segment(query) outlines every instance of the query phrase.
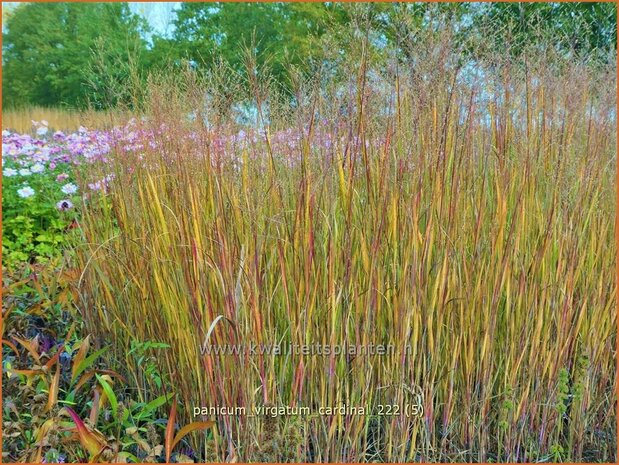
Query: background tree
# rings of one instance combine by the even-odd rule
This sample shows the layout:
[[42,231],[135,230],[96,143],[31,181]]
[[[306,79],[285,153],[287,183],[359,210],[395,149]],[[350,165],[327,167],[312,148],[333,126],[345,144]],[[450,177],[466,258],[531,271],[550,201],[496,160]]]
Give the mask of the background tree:
[[3,34],[3,106],[19,106],[30,105],[82,107],[92,101],[99,106],[114,103],[97,94],[97,90],[90,87],[94,49],[105,50],[99,58],[110,64],[125,60],[145,49],[144,33],[147,23],[130,11],[126,3],[30,3],[18,7],[7,19],[6,30]]
[[562,54],[575,54],[581,56],[602,57],[615,48],[617,39],[616,6],[614,2],[566,2],[562,3],[490,3],[480,6],[474,16],[474,29],[491,39],[496,49],[518,55],[527,47],[538,47],[551,44],[555,52]]
[[245,72],[245,52],[249,49],[257,58],[259,67],[268,64],[276,80],[283,84],[288,80],[287,67],[291,65],[306,69],[316,53],[316,39],[323,35],[334,23],[343,20],[344,16],[340,5],[333,3],[184,3],[177,13],[174,32],[170,40],[159,39],[155,44],[154,53],[164,49],[168,57],[173,56],[190,61],[197,66],[210,66],[221,58],[235,70]]
[[354,75],[362,47],[370,61],[387,70],[389,58],[417,70],[430,66],[436,58],[420,56],[416,51],[448,29],[452,45],[460,47],[462,60],[474,63],[479,58],[500,56],[517,63],[529,48],[545,47],[558,60],[579,56],[593,62],[613,59],[616,41],[616,3],[500,3],[472,4],[382,3],[344,4],[335,2],[305,3],[209,3],[185,2],[176,10],[168,32],[152,33],[143,17],[131,12],[127,3],[30,3],[19,5],[3,18],[3,107],[32,105],[82,107],[89,104],[101,109],[120,104],[136,105],[146,75],[152,71],[185,70],[189,66],[205,73],[222,70],[239,86],[223,85],[224,101],[230,102],[243,86],[248,88],[247,57],[255,57],[255,70],[267,70],[271,81],[289,95],[298,76],[321,69],[321,79],[329,85],[345,84]]

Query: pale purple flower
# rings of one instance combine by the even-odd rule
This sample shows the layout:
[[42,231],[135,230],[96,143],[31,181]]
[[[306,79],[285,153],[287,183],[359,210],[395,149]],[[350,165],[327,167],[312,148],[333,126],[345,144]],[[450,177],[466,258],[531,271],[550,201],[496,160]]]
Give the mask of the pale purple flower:
[[23,168],[19,170],[19,174],[23,176],[29,176],[31,174],[30,170],[26,168]]
[[14,169],[10,168],[7,168],[3,170],[3,175],[6,177],[10,177],[14,176],[18,174],[18,171]]
[[44,171],[45,170],[45,166],[44,165],[40,163],[37,163],[30,168],[30,169],[32,173],[40,173]]
[[61,173],[56,177],[56,181],[59,182],[61,182],[67,179],[68,179],[69,175],[65,173]]
[[62,186],[61,191],[66,194],[72,194],[76,193],[78,189],[76,185],[72,183],[69,183]]
[[96,181],[96,182],[88,184],[89,189],[94,190],[92,191],[97,191],[101,190],[104,186],[104,185],[103,181]]
[[26,185],[25,186],[19,189],[18,188],[17,194],[22,198],[28,198],[34,195],[35,193],[34,189]]

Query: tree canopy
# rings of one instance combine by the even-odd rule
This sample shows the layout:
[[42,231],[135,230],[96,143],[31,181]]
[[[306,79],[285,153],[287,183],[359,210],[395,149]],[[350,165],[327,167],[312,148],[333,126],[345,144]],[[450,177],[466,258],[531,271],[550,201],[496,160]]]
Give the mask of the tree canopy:
[[72,106],[85,106],[93,96],[92,80],[96,62],[96,51],[103,51],[102,60],[111,64],[115,60],[128,61],[130,55],[145,50],[146,43],[143,37],[146,24],[142,19],[131,13],[126,3],[29,3],[17,7],[7,20],[6,30],[3,34],[3,106],[15,106],[33,104],[47,106],[67,105]]
[[[132,78],[131,73],[137,70],[144,75],[157,68],[186,64],[205,71],[222,60],[233,71],[244,73],[248,53],[254,55],[258,66],[268,66],[272,77],[283,86],[289,85],[291,67],[307,73],[313,63],[336,65],[332,57],[345,54],[356,44],[344,33],[352,27],[371,29],[374,35],[373,48],[377,54],[389,49],[405,61],[418,32],[436,27],[432,19],[438,15],[449,19],[454,34],[464,43],[475,37],[482,38],[493,51],[510,55],[522,54],[527,47],[552,46],[559,53],[586,56],[605,56],[616,49],[616,5],[612,3],[504,3],[470,4],[385,3],[353,5],[334,2],[316,3],[208,3],[186,2],[176,12],[172,33],[164,36],[153,33],[143,18],[131,12],[127,3],[29,3],[20,5],[6,18],[3,36],[3,106],[41,105],[82,107],[88,105],[107,107],[117,104],[123,92],[109,92],[110,82],[118,89]],[[471,47],[463,49],[463,53],[473,53]],[[365,22],[359,24],[360,11]]]

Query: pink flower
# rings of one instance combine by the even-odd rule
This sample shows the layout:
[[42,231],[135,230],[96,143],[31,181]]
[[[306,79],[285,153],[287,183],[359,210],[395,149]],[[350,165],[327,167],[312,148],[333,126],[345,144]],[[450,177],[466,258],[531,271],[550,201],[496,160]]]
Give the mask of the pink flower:
[[69,175],[65,173],[61,173],[56,177],[56,181],[59,182],[61,182],[65,180],[69,177]]
[[96,191],[100,190],[104,187],[104,183],[101,181],[97,181],[94,183],[89,183],[88,186],[91,190]]

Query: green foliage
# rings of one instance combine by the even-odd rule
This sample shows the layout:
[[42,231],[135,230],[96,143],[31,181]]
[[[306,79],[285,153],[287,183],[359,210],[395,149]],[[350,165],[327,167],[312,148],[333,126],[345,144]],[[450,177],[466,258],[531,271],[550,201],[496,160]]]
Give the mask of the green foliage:
[[[341,8],[338,4],[316,3],[202,3],[185,2],[178,12],[173,36],[166,44],[175,51],[178,58],[188,60],[200,66],[209,66],[216,62],[220,57],[236,71],[242,73],[246,68],[246,50],[251,50],[258,58],[258,66],[263,66],[268,63],[276,80],[282,83],[287,82],[289,64],[306,70],[316,53],[315,40],[326,32],[330,24],[342,19]],[[162,47],[164,41],[157,44]]]
[[146,26],[142,19],[131,13],[126,3],[30,3],[17,7],[8,18],[3,40],[3,107],[11,107],[29,105],[84,107],[91,101],[100,106],[105,102],[109,103],[91,87],[90,82],[99,79],[109,79],[109,75],[102,77],[92,70],[93,52],[97,48],[105,50],[104,61],[112,64],[121,61],[128,61],[129,57],[145,49],[144,33]]
[[157,389],[161,389],[163,382],[162,375],[157,364],[157,357],[154,356],[157,350],[170,348],[171,346],[168,344],[150,341],[146,341],[132,340],[131,347],[127,354],[133,364],[140,369],[133,370],[134,373],[139,372],[144,379],[154,383]]
[[593,3],[581,2],[546,3],[511,3],[490,3],[480,8],[480,14],[475,17],[474,26],[482,30],[496,32],[487,36],[499,51],[508,51],[512,54],[519,54],[526,48],[552,47],[564,53],[573,53],[581,56],[594,53],[607,53],[615,48],[617,39],[616,6],[615,2],[597,2]]
[[[67,199],[78,205],[80,196],[63,194],[55,177],[62,171],[58,168],[54,170],[47,170],[42,173],[34,173],[25,178],[19,176],[3,177],[2,194],[3,239],[2,247],[3,255],[3,266],[12,267],[20,263],[32,260],[39,261],[45,261],[62,253],[62,249],[71,242],[73,235],[71,225],[76,216],[76,208],[60,211],[57,207],[57,202]],[[23,198],[19,196],[18,192],[24,185],[24,179],[35,192],[31,197]],[[8,167],[12,164],[5,162]]]
[[561,462],[563,459],[564,450],[562,446],[557,444],[553,445],[552,445],[550,449],[550,453],[552,461],[557,462]]

